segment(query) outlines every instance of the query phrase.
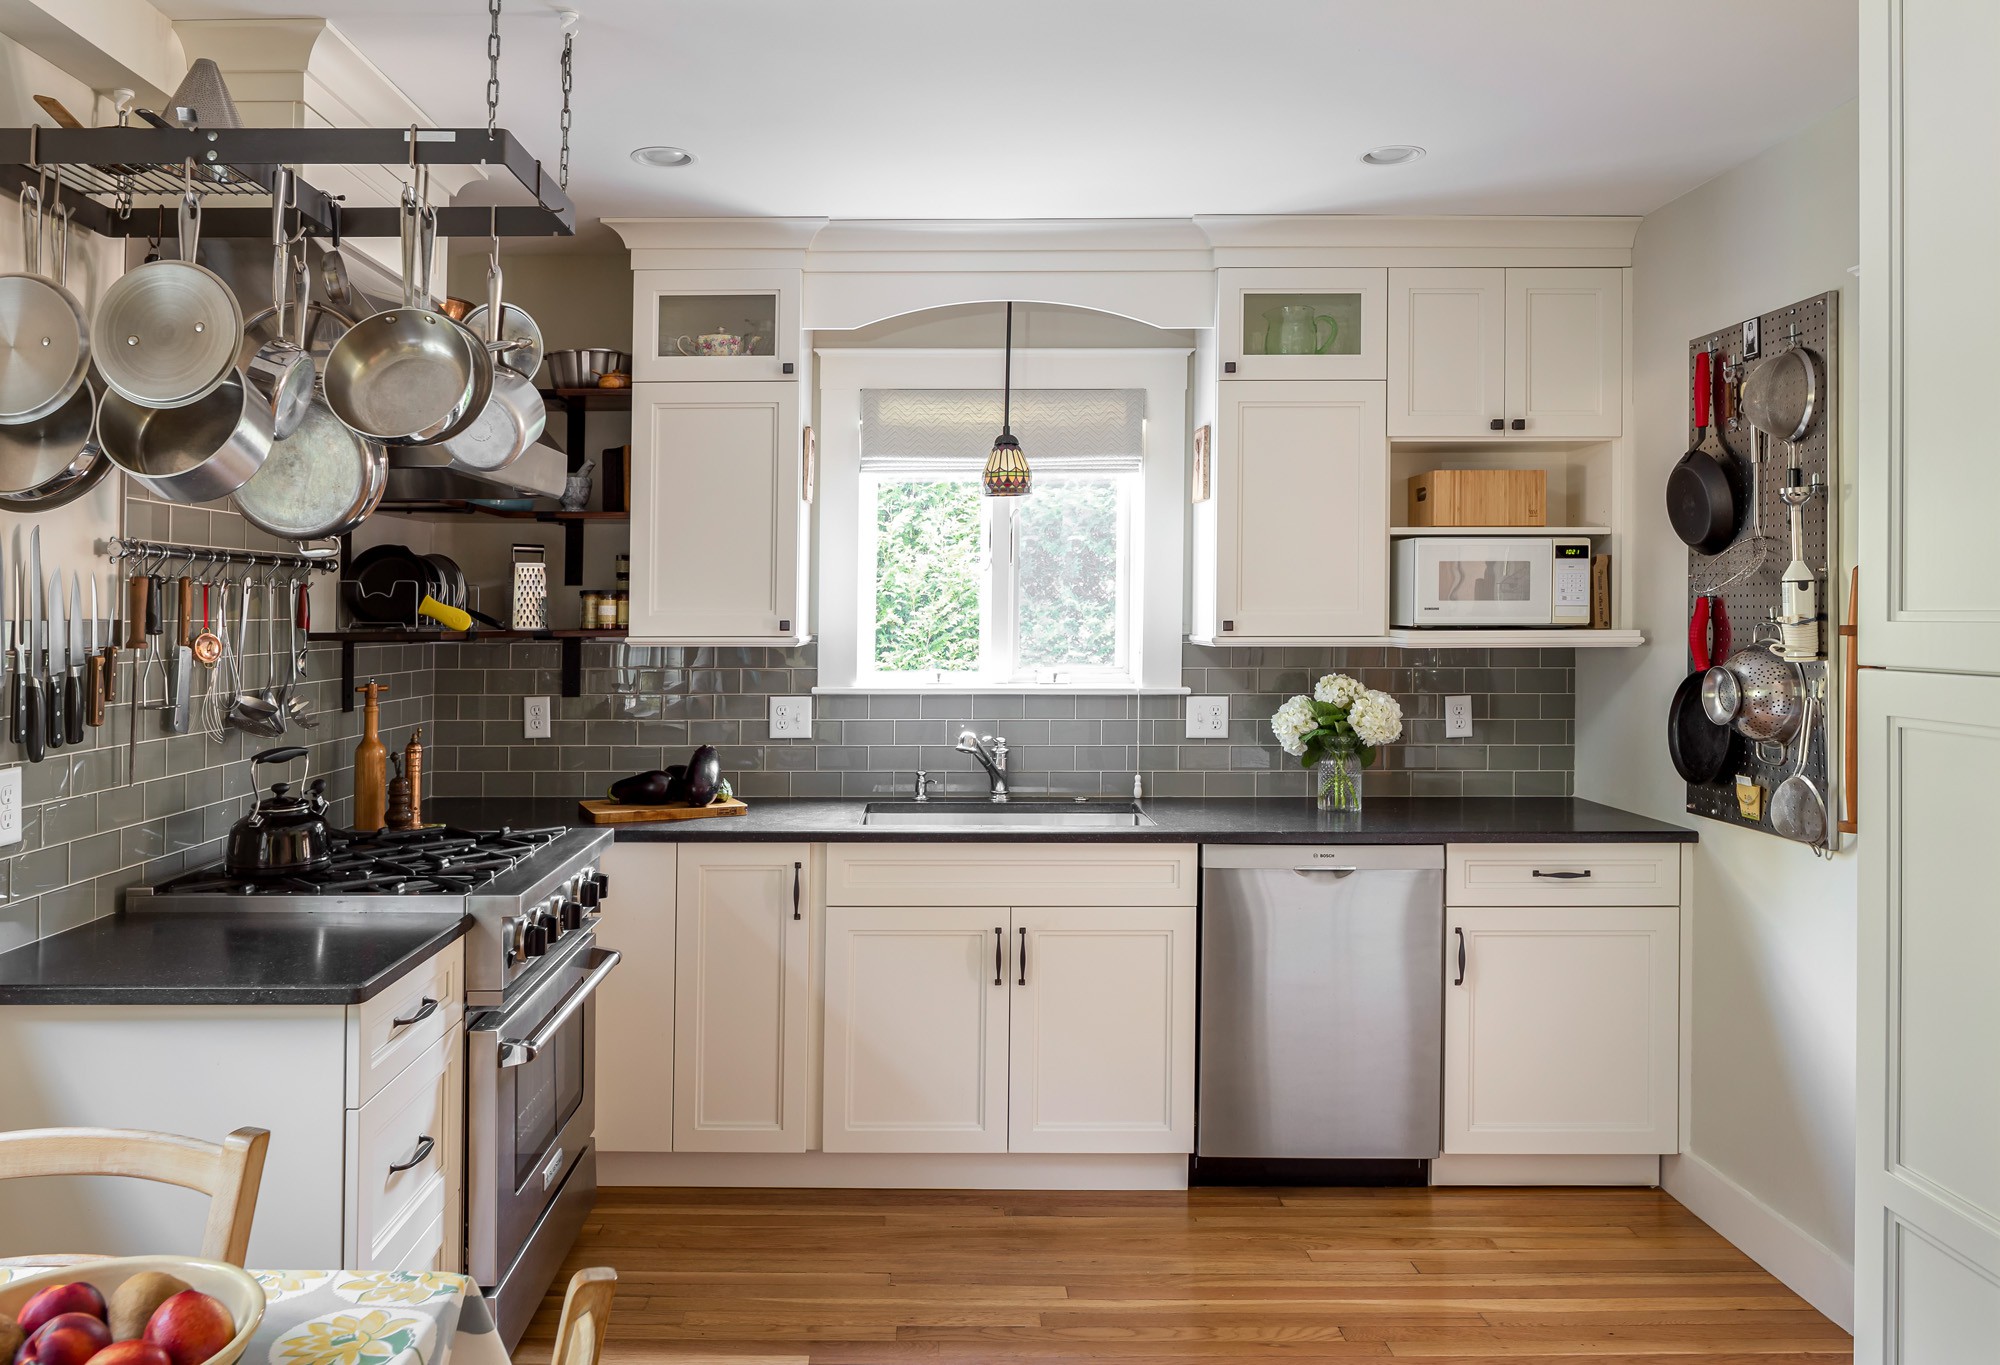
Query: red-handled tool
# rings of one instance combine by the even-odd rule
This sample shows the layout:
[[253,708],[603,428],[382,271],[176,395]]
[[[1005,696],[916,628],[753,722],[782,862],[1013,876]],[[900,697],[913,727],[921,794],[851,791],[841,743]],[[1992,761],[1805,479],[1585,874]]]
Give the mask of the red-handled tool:
[[1705,672],[1712,664],[1708,637],[1710,610],[1710,599],[1706,594],[1696,598],[1689,627],[1688,644],[1694,670]]
[[1696,598],[1689,627],[1689,650],[1695,671],[1704,671],[1730,656],[1732,641],[1725,600],[1718,595],[1704,594]]

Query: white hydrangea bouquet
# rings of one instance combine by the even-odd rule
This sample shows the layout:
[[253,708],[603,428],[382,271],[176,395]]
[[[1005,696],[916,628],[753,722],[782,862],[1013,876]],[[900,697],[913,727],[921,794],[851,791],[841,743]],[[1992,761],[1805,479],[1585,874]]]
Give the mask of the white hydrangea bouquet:
[[1320,809],[1356,811],[1360,809],[1360,771],[1374,763],[1377,748],[1397,741],[1402,735],[1402,709],[1394,697],[1385,692],[1369,689],[1347,674],[1328,674],[1318,679],[1311,696],[1296,695],[1281,705],[1271,719],[1272,730],[1284,751],[1308,769],[1318,768],[1317,798]]

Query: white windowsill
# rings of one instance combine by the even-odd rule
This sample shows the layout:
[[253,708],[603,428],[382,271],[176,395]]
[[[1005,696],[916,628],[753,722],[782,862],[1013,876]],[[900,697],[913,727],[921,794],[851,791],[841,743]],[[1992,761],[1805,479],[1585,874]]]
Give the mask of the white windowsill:
[[885,683],[869,685],[818,685],[811,689],[813,695],[983,695],[1152,696],[1186,696],[1192,691],[1186,687],[1146,687],[1131,685],[1080,684],[1075,685],[1023,684],[993,684],[989,685],[916,683],[896,684]]

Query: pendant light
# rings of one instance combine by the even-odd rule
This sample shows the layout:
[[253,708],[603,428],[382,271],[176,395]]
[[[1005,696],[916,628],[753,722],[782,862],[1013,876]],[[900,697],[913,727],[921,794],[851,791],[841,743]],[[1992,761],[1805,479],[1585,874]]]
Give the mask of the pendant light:
[[983,473],[983,493],[989,497],[1009,497],[1026,495],[1030,490],[1031,471],[1018,442],[1010,431],[1012,303],[1006,304],[1006,335],[1003,396],[1003,430],[994,443]]

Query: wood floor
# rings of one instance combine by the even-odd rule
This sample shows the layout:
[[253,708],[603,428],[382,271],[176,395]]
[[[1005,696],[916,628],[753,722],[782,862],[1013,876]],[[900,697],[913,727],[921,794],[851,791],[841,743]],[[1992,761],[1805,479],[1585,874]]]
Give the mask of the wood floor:
[[[620,1276],[605,1365],[751,1357],[785,1362],[992,1362],[1116,1361],[1121,1365],[1420,1358],[1432,1364],[1576,1364],[1828,1365],[1851,1360],[1849,1337],[1665,1195],[1651,1190],[1200,1190],[1182,1194],[607,1189],[556,1287],[582,1265],[609,1264]],[[522,1365],[547,1362],[560,1298],[551,1295],[516,1355]]]

